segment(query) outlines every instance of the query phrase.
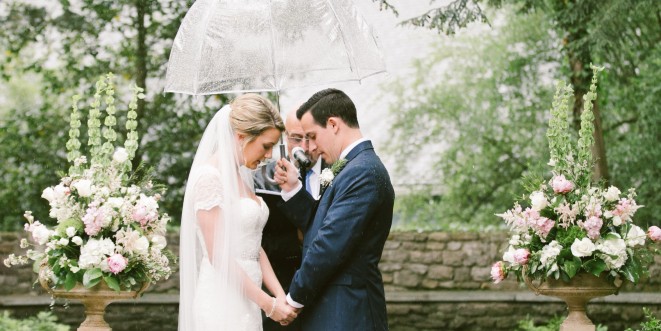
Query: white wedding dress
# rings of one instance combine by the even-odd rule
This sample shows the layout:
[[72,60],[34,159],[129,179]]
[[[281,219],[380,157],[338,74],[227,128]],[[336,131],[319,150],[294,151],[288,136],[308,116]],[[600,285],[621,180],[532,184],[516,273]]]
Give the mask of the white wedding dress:
[[[244,331],[262,331],[262,322],[261,311],[257,304],[249,300],[245,296],[229,293],[218,295],[222,290],[218,289],[216,271],[210,262],[201,228],[197,226],[197,240],[203,257],[200,263],[196,290],[193,301],[193,312],[195,320],[195,331],[218,330],[219,307],[233,307],[242,316],[233,316],[231,323],[231,330]],[[259,288],[262,284],[262,274],[259,262],[259,254],[261,246],[262,231],[266,223],[270,210],[259,196],[259,202],[247,197],[240,197],[238,201],[239,218],[231,221],[239,225],[236,238],[232,241],[236,248],[235,252],[237,264]],[[201,166],[201,174],[194,188],[194,200],[195,210],[209,210],[215,207],[224,208],[224,200],[222,196],[222,184],[215,168],[211,166]]]

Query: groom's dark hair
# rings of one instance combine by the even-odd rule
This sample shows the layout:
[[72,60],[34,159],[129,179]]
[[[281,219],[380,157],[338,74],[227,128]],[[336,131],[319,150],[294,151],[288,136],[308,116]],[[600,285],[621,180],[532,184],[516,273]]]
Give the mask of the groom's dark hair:
[[350,98],[342,91],[337,89],[329,88],[320,91],[316,93],[300,106],[296,113],[297,118],[300,120],[306,112],[310,112],[315,122],[319,125],[325,128],[327,121],[330,117],[340,117],[350,128],[359,128],[359,124],[357,118],[356,107]]

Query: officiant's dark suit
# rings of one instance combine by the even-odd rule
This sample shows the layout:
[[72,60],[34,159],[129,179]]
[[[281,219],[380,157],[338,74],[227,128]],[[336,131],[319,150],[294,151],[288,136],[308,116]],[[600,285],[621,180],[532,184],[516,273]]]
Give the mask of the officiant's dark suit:
[[[301,262],[301,245],[298,236],[297,228],[285,216],[277,207],[278,203],[282,201],[280,194],[280,187],[264,179],[265,174],[271,178],[273,177],[275,162],[265,165],[265,171],[260,170],[256,172],[254,178],[255,182],[256,194],[262,197],[262,198],[269,208],[269,217],[263,230],[262,241],[262,246],[271,264],[277,279],[286,291],[290,284],[294,274],[299,267]],[[264,317],[263,323],[264,331],[286,330],[295,331],[301,330],[300,320],[296,320],[288,326],[282,326],[269,318]]]
[[[391,226],[394,198],[394,192],[386,169],[377,155],[370,141],[357,138],[358,143],[345,155],[346,164],[325,189],[317,205],[305,190],[300,190],[283,204],[283,210],[288,217],[304,230],[303,261],[289,288],[289,296],[295,302],[304,306],[298,318],[302,320],[304,331],[388,330],[383,280],[378,265]],[[338,93],[333,89],[321,91],[331,98],[336,98]],[[304,116],[305,110],[306,102],[296,114]],[[316,101],[324,102],[325,96],[317,96]],[[339,91],[340,98],[349,98]],[[306,118],[301,120],[305,128]],[[355,118],[355,107],[352,102],[353,112]],[[293,176],[288,173],[288,180]]]

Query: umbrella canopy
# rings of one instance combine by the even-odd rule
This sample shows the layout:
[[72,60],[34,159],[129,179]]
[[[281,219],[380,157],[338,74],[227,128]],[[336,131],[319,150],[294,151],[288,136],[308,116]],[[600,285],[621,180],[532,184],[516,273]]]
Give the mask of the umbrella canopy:
[[165,91],[197,95],[243,92],[278,91],[283,89],[344,81],[359,80],[386,70],[376,39],[370,29],[349,0],[197,0],[186,14],[174,41],[167,70]]

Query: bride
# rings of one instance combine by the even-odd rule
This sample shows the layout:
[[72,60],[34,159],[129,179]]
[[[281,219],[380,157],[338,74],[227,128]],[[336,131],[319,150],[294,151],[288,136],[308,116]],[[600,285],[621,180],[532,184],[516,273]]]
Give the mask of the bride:
[[[274,106],[266,99],[256,94],[244,94],[218,111],[205,130],[193,162],[187,183],[184,200],[180,238],[180,286],[179,331],[222,330],[257,331],[262,330],[261,308],[265,315],[282,324],[290,323],[296,316],[296,312],[286,304],[285,293],[275,276],[274,272],[261,246],[262,230],[270,213],[264,202],[254,194],[251,169],[255,169],[264,158],[270,158],[272,150],[284,128],[282,120]],[[262,280],[266,287],[275,297],[271,296],[262,290]]]

